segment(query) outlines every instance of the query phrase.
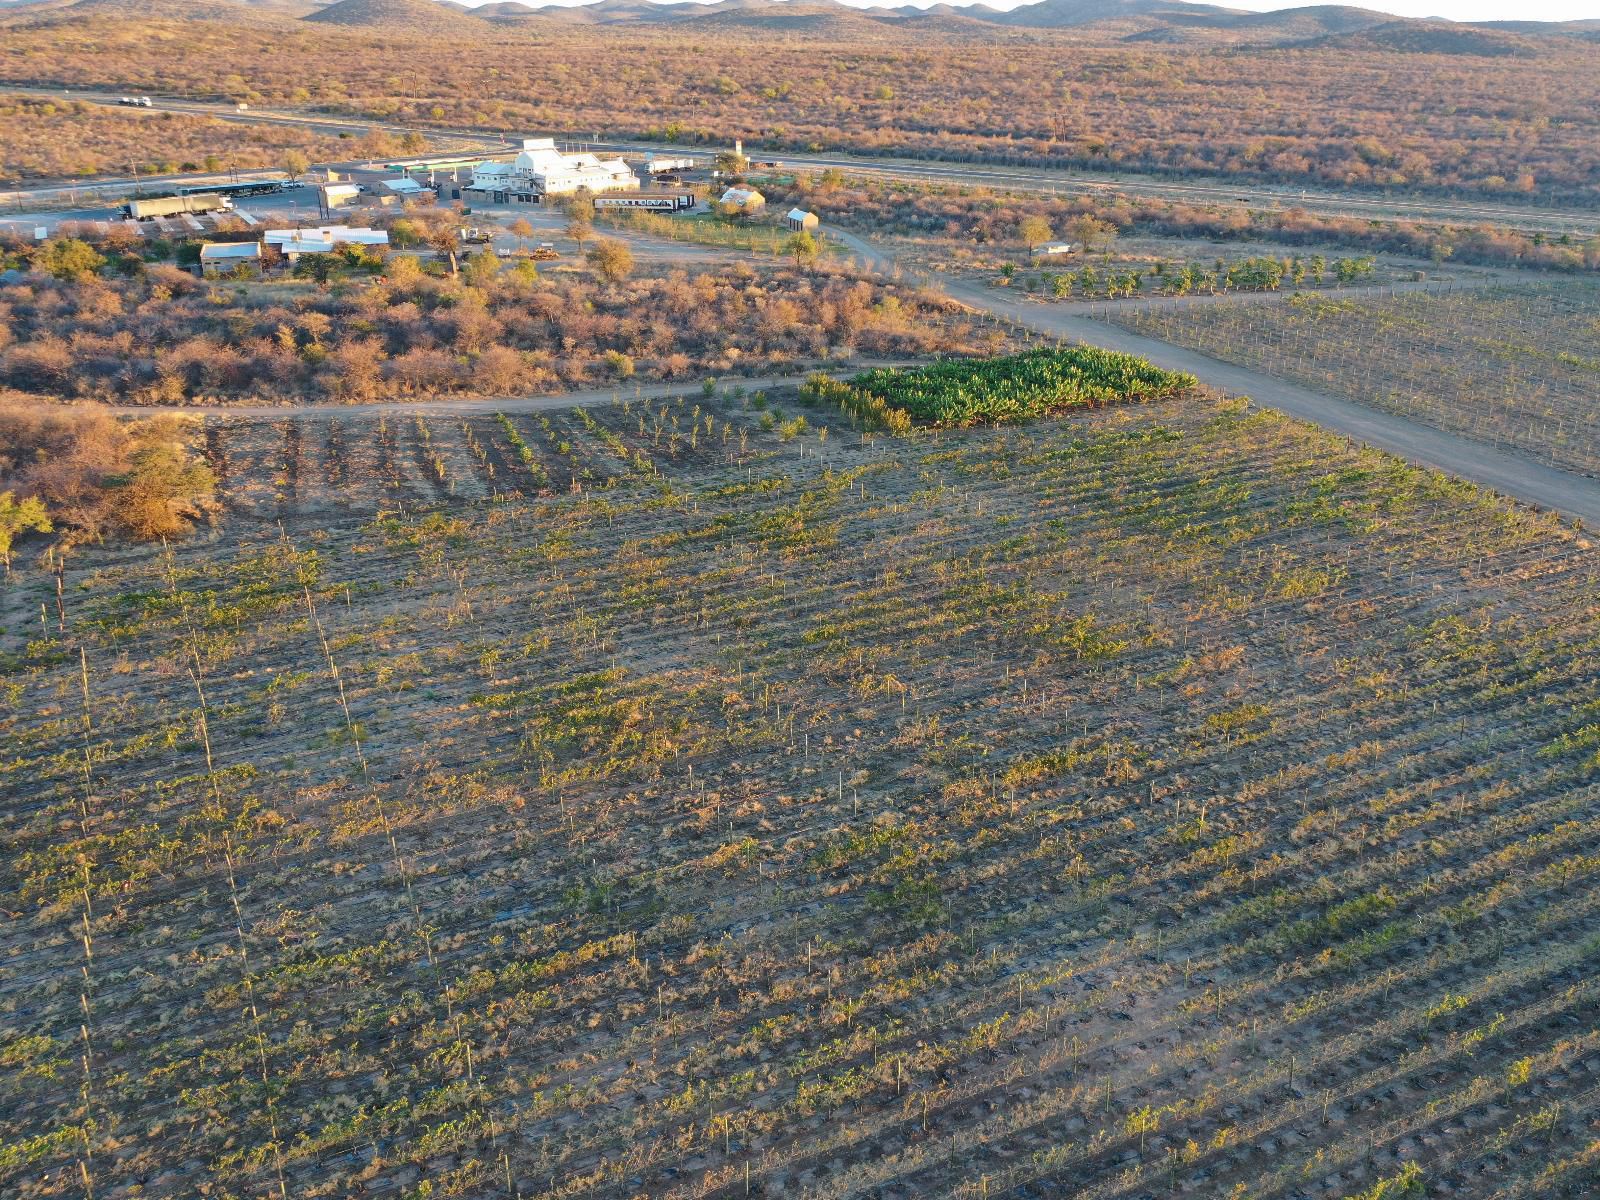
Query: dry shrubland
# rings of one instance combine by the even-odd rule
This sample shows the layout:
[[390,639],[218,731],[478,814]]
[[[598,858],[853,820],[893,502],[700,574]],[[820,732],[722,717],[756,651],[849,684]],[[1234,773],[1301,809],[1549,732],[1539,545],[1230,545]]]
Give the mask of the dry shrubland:
[[134,169],[146,174],[282,167],[287,155],[295,151],[317,161],[383,156],[421,147],[421,138],[405,139],[375,129],[360,138],[331,137],[298,127],[233,123],[209,117],[108,107],[100,104],[38,97],[0,97],[0,122],[4,122],[7,145],[0,177],[19,181],[83,178],[106,174],[125,175]]
[[132,422],[121,421],[99,406],[63,408],[0,396],[0,492],[41,499],[56,529],[72,541],[117,533],[143,541],[178,535],[212,511],[213,481],[209,469],[191,454],[189,423],[167,415]]
[[1018,242],[1023,221],[1042,218],[1055,234],[1085,241],[1073,228],[1085,220],[1101,222],[1108,230],[1122,233],[1301,246],[1340,246],[1367,253],[1382,252],[1484,265],[1507,265],[1565,271],[1600,270],[1600,237],[1546,239],[1487,224],[1457,225],[1321,215],[1301,209],[1255,210],[1236,204],[1201,205],[1105,193],[1065,197],[938,185],[916,185],[848,177],[834,171],[798,179],[793,186],[767,186],[774,205],[799,204],[834,222],[916,236],[952,238],[987,243]]
[[385,261],[354,255],[331,264],[354,274],[325,288],[309,280],[205,283],[174,267],[133,263],[134,274],[58,279],[38,272],[0,291],[0,386],[43,397],[166,404],[237,399],[367,401],[381,395],[500,395],[596,384],[632,377],[673,380],[698,372],[722,373],[794,367],[839,354],[886,358],[993,350],[1005,337],[939,297],[837,270],[754,269],[739,263],[691,277],[683,272],[607,283],[569,270],[541,275],[527,262],[505,269],[489,254],[468,258],[458,278],[429,274],[412,258],[397,253]]
[[747,146],[912,152],[944,159],[1047,163],[1065,167],[1247,177],[1263,181],[1554,198],[1568,204],[1600,205],[1600,46],[1578,39],[1546,38],[1535,55],[1497,57],[1322,46],[1255,49],[1088,43],[1072,32],[1031,31],[1026,38],[924,28],[911,46],[711,28],[542,26],[530,32],[489,28],[475,37],[434,40],[333,26],[259,28],[156,20],[139,23],[93,18],[7,32],[10,54],[0,58],[0,79],[311,105],[346,114],[424,126],[599,131],[608,136],[664,136],[721,145],[743,136]]

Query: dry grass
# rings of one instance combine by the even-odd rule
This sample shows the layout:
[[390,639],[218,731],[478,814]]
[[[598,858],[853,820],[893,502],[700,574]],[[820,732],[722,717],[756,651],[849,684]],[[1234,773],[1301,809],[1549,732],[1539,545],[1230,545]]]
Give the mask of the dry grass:
[[1276,303],[1121,313],[1114,318],[1120,325],[1499,445],[1515,448],[1542,460],[1590,474],[1600,472],[1600,361],[1595,349],[1600,335],[1600,288],[1583,280],[1566,283],[1432,294],[1411,293],[1384,299],[1328,299],[1307,295]]

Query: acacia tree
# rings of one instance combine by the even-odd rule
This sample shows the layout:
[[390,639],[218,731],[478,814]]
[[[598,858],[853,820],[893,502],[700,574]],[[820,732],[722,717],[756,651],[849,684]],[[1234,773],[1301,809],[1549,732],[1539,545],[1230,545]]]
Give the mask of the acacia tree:
[[815,264],[821,252],[815,239],[808,231],[800,231],[791,235],[783,244],[783,252],[793,258],[797,268],[803,266],[809,267]]
[[142,444],[130,455],[130,468],[124,475],[107,481],[113,491],[113,519],[133,537],[144,541],[181,534],[210,506],[216,480],[208,466],[187,451],[173,421],[165,420],[152,423],[143,433]]
[[500,260],[490,247],[485,248],[468,256],[464,269],[467,282],[478,287],[486,287],[494,280],[501,268]]
[[590,265],[608,282],[617,283],[628,277],[633,267],[633,257],[627,245],[619,240],[601,238],[587,256]]
[[459,233],[453,222],[441,221],[428,226],[424,234],[425,242],[448,261],[451,277],[456,276],[459,271]]
[[589,216],[586,212],[579,210],[571,214],[566,230],[567,236],[577,242],[580,252],[582,252],[584,244],[593,234],[593,227]]
[[1070,227],[1070,236],[1072,240],[1080,243],[1088,250],[1100,250],[1108,247],[1117,234],[1117,228],[1110,223],[1088,215],[1074,219]]
[[1030,250],[1036,246],[1049,240],[1054,235],[1050,224],[1043,216],[1031,215],[1023,218],[1018,227],[1019,237]]
[[57,238],[46,242],[39,252],[36,261],[38,267],[59,279],[71,281],[81,281],[97,273],[106,263],[107,259],[87,243],[77,238]]
[[19,502],[12,491],[0,492],[0,557],[7,575],[11,574],[13,545],[16,535],[27,532],[52,532],[53,527],[44,503],[38,497],[25,497]]

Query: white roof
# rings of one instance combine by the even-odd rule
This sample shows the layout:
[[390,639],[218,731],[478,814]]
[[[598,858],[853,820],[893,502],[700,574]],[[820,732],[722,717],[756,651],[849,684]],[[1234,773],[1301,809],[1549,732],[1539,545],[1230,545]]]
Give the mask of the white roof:
[[766,198],[756,189],[740,186],[734,186],[727,189],[720,198],[723,203],[748,204],[753,202],[764,203]]
[[319,253],[332,251],[338,244],[357,245],[387,245],[389,240],[388,231],[342,226],[326,226],[307,229],[267,230],[263,236],[266,243],[277,245],[285,253]]
[[383,180],[383,185],[392,192],[411,194],[421,192],[425,190],[421,184],[409,177],[399,177],[401,178]]
[[356,184],[342,183],[330,183],[322,185],[323,191],[328,194],[351,195],[359,193],[359,188]]
[[796,207],[790,210],[787,215],[787,219],[801,221],[814,216],[811,212]]
[[200,256],[202,260],[215,259],[243,259],[259,257],[262,251],[261,242],[241,242],[237,243],[208,243],[201,245]]
[[638,177],[621,158],[603,158],[588,152],[562,153],[551,138],[528,138],[522,140],[522,149],[511,162],[485,160],[472,169],[472,186],[481,189],[506,190],[534,190],[552,194],[575,191],[582,186],[597,191],[619,188],[638,188]]

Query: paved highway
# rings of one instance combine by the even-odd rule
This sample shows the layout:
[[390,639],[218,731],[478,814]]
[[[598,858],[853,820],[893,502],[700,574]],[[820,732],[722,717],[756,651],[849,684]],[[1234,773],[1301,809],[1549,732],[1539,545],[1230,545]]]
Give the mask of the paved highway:
[[[1600,213],[1585,209],[1541,207],[1488,201],[1399,197],[1255,185],[1211,178],[1169,183],[1149,176],[941,162],[904,157],[886,158],[832,152],[820,154],[776,152],[785,164],[817,171],[833,167],[853,173],[901,180],[986,186],[1069,195],[1091,195],[1112,190],[1135,196],[1213,204],[1243,202],[1252,207],[1272,209],[1300,208],[1323,215],[1505,225],[1522,231],[1591,236],[1600,230]],[[246,123],[296,125],[330,133],[359,133],[375,128],[397,133],[418,132],[490,154],[512,152],[507,134],[461,129],[425,129],[388,122],[303,113],[285,109],[252,109],[241,113],[228,104],[176,98],[152,98],[154,110],[191,113]],[[598,148],[641,154],[649,150],[706,156],[708,147],[632,141],[596,142]],[[0,92],[50,95],[115,105],[118,97],[109,93],[6,86]],[[0,204],[16,203],[16,193],[0,195]],[[24,196],[40,189],[22,189]]]

